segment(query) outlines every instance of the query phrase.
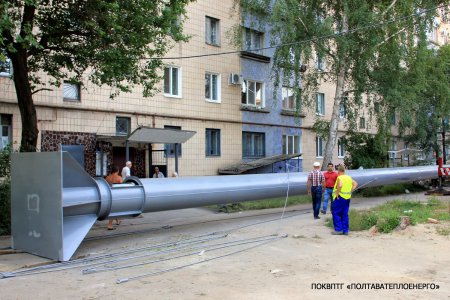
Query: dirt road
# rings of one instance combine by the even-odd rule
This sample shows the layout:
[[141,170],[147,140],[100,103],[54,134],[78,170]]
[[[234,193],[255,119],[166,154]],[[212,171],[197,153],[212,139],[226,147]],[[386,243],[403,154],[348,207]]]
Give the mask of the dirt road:
[[[450,224],[429,224],[410,227],[403,231],[373,236],[366,232],[351,232],[349,236],[331,236],[329,228],[324,226],[325,218],[313,220],[310,206],[301,205],[289,212],[281,219],[281,209],[229,214],[217,214],[207,209],[193,209],[147,214],[142,218],[126,219],[115,231],[106,231],[106,222],[98,222],[74,256],[80,258],[119,253],[117,257],[86,263],[77,268],[5,279],[0,279],[0,299],[97,299],[107,297],[111,299],[329,299],[333,298],[360,299],[450,299],[450,237],[436,234],[436,228]],[[35,266],[48,261],[28,254],[0,255],[0,272],[13,271],[26,265]],[[432,284],[439,289],[416,289],[422,285],[415,285],[415,289],[389,289],[389,285],[383,285],[384,289],[369,289],[375,284],[401,284],[404,288],[411,284]],[[388,198],[374,199],[354,199],[351,207],[367,207],[383,202]],[[415,194],[406,196],[413,199],[425,200],[425,196]],[[82,275],[81,269],[90,269],[96,273]],[[135,249],[156,246],[141,252]],[[139,266],[116,269],[131,264]],[[2,239],[0,246],[8,242]],[[117,279],[122,279],[123,283],[118,284]],[[123,252],[132,250],[128,255]]]

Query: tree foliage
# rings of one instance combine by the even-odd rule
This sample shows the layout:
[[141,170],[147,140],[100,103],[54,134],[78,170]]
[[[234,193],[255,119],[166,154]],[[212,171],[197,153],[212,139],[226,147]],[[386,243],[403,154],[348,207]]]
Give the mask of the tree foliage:
[[12,148],[9,144],[8,146],[1,150],[0,151],[0,235],[10,234],[11,226],[11,176],[11,156]]
[[373,135],[365,133],[351,132],[341,140],[346,150],[346,155],[344,158],[344,162],[347,167],[351,169],[356,169],[361,167],[366,168],[378,168],[386,166],[387,162],[387,148],[384,138],[381,134]]
[[[311,0],[278,0],[269,5],[264,0],[240,0],[243,16],[256,17],[269,25],[273,45],[277,45],[273,62],[274,79],[277,86],[283,85],[287,83],[297,85],[295,92],[301,92],[304,106],[314,107],[316,91],[323,82],[330,82],[336,85],[331,119],[325,152],[324,161],[332,161],[340,121],[339,114],[339,106],[345,101],[347,116],[345,121],[348,129],[352,130],[356,129],[357,120],[362,109],[370,109],[382,132],[389,128],[386,121],[389,115],[402,103],[398,96],[403,86],[399,75],[405,71],[404,61],[414,59],[417,37],[423,37],[430,26],[438,6],[447,2],[440,0],[370,1],[348,0],[327,0],[323,1]],[[375,94],[382,87],[389,87],[389,93]],[[324,68],[318,67],[319,57],[325,62]],[[300,65],[308,65],[307,71],[302,74]],[[374,108],[376,102],[378,109]]]
[[426,48],[422,50],[419,57],[405,75],[404,81],[409,88],[414,90],[403,98],[410,100],[412,105],[403,105],[401,113],[405,116],[401,118],[403,127],[407,129],[411,129],[407,135],[407,140],[411,143],[426,151],[433,150],[440,155],[441,151],[436,139],[436,135],[443,131],[449,132],[450,106],[450,45],[446,45],[435,51],[436,50]]
[[[32,95],[48,85],[58,86],[65,80],[81,83],[84,79],[98,85],[107,85],[112,88],[111,97],[121,92],[128,92],[136,85],[142,86],[144,96],[150,96],[155,89],[155,85],[161,80],[158,71],[162,64],[161,59],[175,42],[188,39],[182,32],[182,23],[179,17],[185,14],[185,7],[191,0],[115,0],[111,1],[101,0],[20,0],[18,1],[0,1],[0,48],[4,48],[13,65],[13,77],[23,124],[21,151],[35,151],[38,133],[36,115],[32,99]],[[42,82],[42,72],[50,75],[50,82]]]

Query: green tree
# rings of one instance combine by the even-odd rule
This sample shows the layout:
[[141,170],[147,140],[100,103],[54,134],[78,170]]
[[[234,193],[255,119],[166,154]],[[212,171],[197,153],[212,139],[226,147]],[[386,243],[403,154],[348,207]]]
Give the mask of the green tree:
[[401,119],[407,121],[402,125],[407,129],[412,129],[410,134],[407,134],[407,140],[426,151],[433,150],[440,155],[443,152],[437,142],[436,136],[443,131],[449,132],[450,106],[450,45],[446,45],[436,50],[426,48],[421,50],[417,60],[413,62],[412,66],[405,74],[403,81],[411,92],[402,98],[411,101],[410,105],[403,105],[401,113],[405,116]]
[[0,151],[0,235],[10,234],[11,226],[11,188],[11,165],[10,167],[11,158],[10,160],[12,149],[11,145],[9,145]]
[[[4,48],[13,65],[13,76],[22,122],[21,152],[36,151],[38,133],[36,111],[33,102],[33,95],[43,89],[48,89],[48,85],[59,86],[64,79],[81,84],[82,77],[86,74],[88,80],[98,85],[107,85],[112,87],[112,97],[121,92],[129,92],[134,85],[142,85],[144,96],[151,95],[160,79],[158,70],[162,65],[161,57],[165,55],[174,42],[186,40],[182,32],[182,23],[179,17],[185,14],[185,8],[190,0],[69,0],[50,1],[46,0],[0,1],[0,48]],[[41,82],[41,76],[44,72],[52,78],[50,82]]]
[[[376,110],[380,120],[393,110],[396,105],[383,99],[381,95],[373,96],[377,84],[374,80],[388,81],[403,69],[402,62],[413,54],[417,36],[422,36],[430,26],[438,6],[448,1],[436,0],[416,0],[392,1],[382,0],[370,1],[348,0],[276,0],[271,7],[266,0],[241,0],[240,5],[244,16],[253,16],[269,24],[274,45],[284,45],[276,48],[273,64],[275,83],[278,86],[288,81],[301,83],[303,104],[314,108],[317,89],[322,82],[333,82],[336,86],[333,102],[332,115],[328,133],[323,165],[332,160],[340,121],[339,112],[341,104],[345,106],[347,114],[346,121],[349,129],[354,129],[359,111],[368,103],[363,103],[363,95],[369,95],[369,102],[379,102],[380,108]],[[373,70],[381,69],[386,70],[389,66],[391,71],[384,77],[376,77],[371,74]],[[309,65],[306,72],[301,75],[301,64]],[[386,122],[380,122],[382,128],[386,128]]]
[[367,168],[378,168],[386,166],[387,162],[387,149],[384,137],[382,134],[373,135],[365,133],[350,132],[342,139],[347,153],[344,159],[344,162],[347,167],[351,169],[356,169],[360,167]]

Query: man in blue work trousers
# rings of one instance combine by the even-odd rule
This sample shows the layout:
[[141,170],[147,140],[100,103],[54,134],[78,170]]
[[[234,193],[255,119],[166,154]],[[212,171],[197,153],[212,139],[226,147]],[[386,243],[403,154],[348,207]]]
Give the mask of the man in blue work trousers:
[[314,219],[320,219],[319,215],[321,202],[322,198],[322,193],[325,188],[325,178],[323,174],[320,170],[320,162],[314,162],[314,168],[308,175],[307,185],[308,195],[312,195],[312,199],[313,211]]
[[349,229],[349,218],[348,214],[350,203],[351,198],[351,194],[356,188],[358,183],[349,176],[345,174],[345,168],[341,164],[338,168],[338,177],[335,184],[333,191],[332,214],[334,227],[335,231],[331,234],[336,235],[348,235]]

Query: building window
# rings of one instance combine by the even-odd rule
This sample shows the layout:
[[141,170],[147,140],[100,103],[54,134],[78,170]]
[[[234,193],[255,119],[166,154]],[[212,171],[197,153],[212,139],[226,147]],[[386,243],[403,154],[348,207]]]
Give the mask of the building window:
[[2,150],[10,144],[12,140],[12,115],[2,114],[0,114],[0,150]]
[[254,106],[259,107],[264,107],[264,84],[260,82],[252,81],[248,80],[244,80],[242,96],[242,104]]
[[[408,161],[410,157],[409,153],[404,155],[403,156],[403,160]],[[409,142],[405,142],[404,148],[407,149],[409,149]],[[447,151],[446,153],[448,153]]]
[[300,154],[301,152],[301,136],[287,135],[283,135],[283,154]]
[[390,119],[391,125],[395,125],[394,126],[398,123],[397,122],[395,111],[391,113]]
[[5,55],[5,59],[4,61],[0,60],[0,76],[6,76],[8,77],[12,75],[12,65],[11,61],[6,55],[5,51],[3,51],[0,49],[4,54]]
[[[175,145],[177,144],[165,144],[164,146],[165,152],[168,157],[174,157],[175,155],[175,148],[177,148],[177,156],[180,157],[181,157],[182,153],[182,146],[181,144]],[[180,126],[172,126],[166,125],[165,124],[164,129],[178,130],[182,130]]]
[[316,61],[316,68],[320,71],[324,71],[325,69],[325,60],[323,56],[319,54],[317,54]]
[[108,174],[107,169],[108,163],[107,165],[108,159],[108,154],[102,151],[96,151],[96,176],[107,176]]
[[316,138],[316,157],[323,157],[324,155],[325,146],[325,142],[323,138],[318,136]]
[[63,85],[63,100],[70,101],[80,101],[80,85],[75,83],[70,83],[65,81]]
[[323,93],[317,93],[316,96],[316,114],[322,116],[326,115],[325,114],[325,94]]
[[291,65],[295,65],[296,61],[296,55],[295,51],[293,47],[290,47],[289,50],[289,60],[288,60]]
[[364,129],[366,128],[366,124],[365,119],[364,117],[361,117],[359,121],[359,127],[360,129]]
[[208,156],[220,156],[221,153],[220,148],[220,129],[209,129],[207,128],[205,132],[205,139],[206,143],[205,146],[205,155]]
[[264,157],[265,155],[265,133],[255,132],[243,132],[242,137],[243,157],[248,158],[255,158]]
[[164,95],[170,97],[181,97],[181,69],[178,67],[170,66],[166,66],[164,69]]
[[247,28],[245,28],[244,33],[244,50],[247,51],[258,54],[262,54],[263,53],[261,48],[263,48],[264,33],[260,32]]
[[169,36],[175,39],[175,38],[179,37],[181,28],[184,21],[184,17],[179,15],[176,18],[171,21],[171,25],[168,32]]
[[341,158],[345,157],[345,150],[344,143],[340,140],[342,139],[338,139],[338,157]]
[[286,87],[282,87],[282,108],[286,110],[296,110],[297,108],[300,110],[301,103],[300,100],[301,99],[300,95],[295,96],[294,90],[291,88]]
[[205,21],[205,26],[206,30],[205,37],[205,42],[208,44],[218,46],[220,45],[220,20],[210,17],[206,16]]
[[380,113],[381,109],[381,105],[380,102],[375,102],[374,105],[374,110],[376,113]]
[[397,142],[395,141],[391,141],[389,156],[390,159],[396,159],[396,153],[395,153],[397,150]]
[[340,101],[339,112],[339,117],[342,119],[346,117],[346,106],[348,101],[348,97],[347,96],[343,96],[341,102]]
[[122,136],[127,135],[131,132],[130,127],[131,129],[131,119],[128,117],[116,117],[116,135],[120,135]]
[[220,75],[217,74],[207,73],[205,75],[205,99],[208,101],[216,102],[220,102]]

